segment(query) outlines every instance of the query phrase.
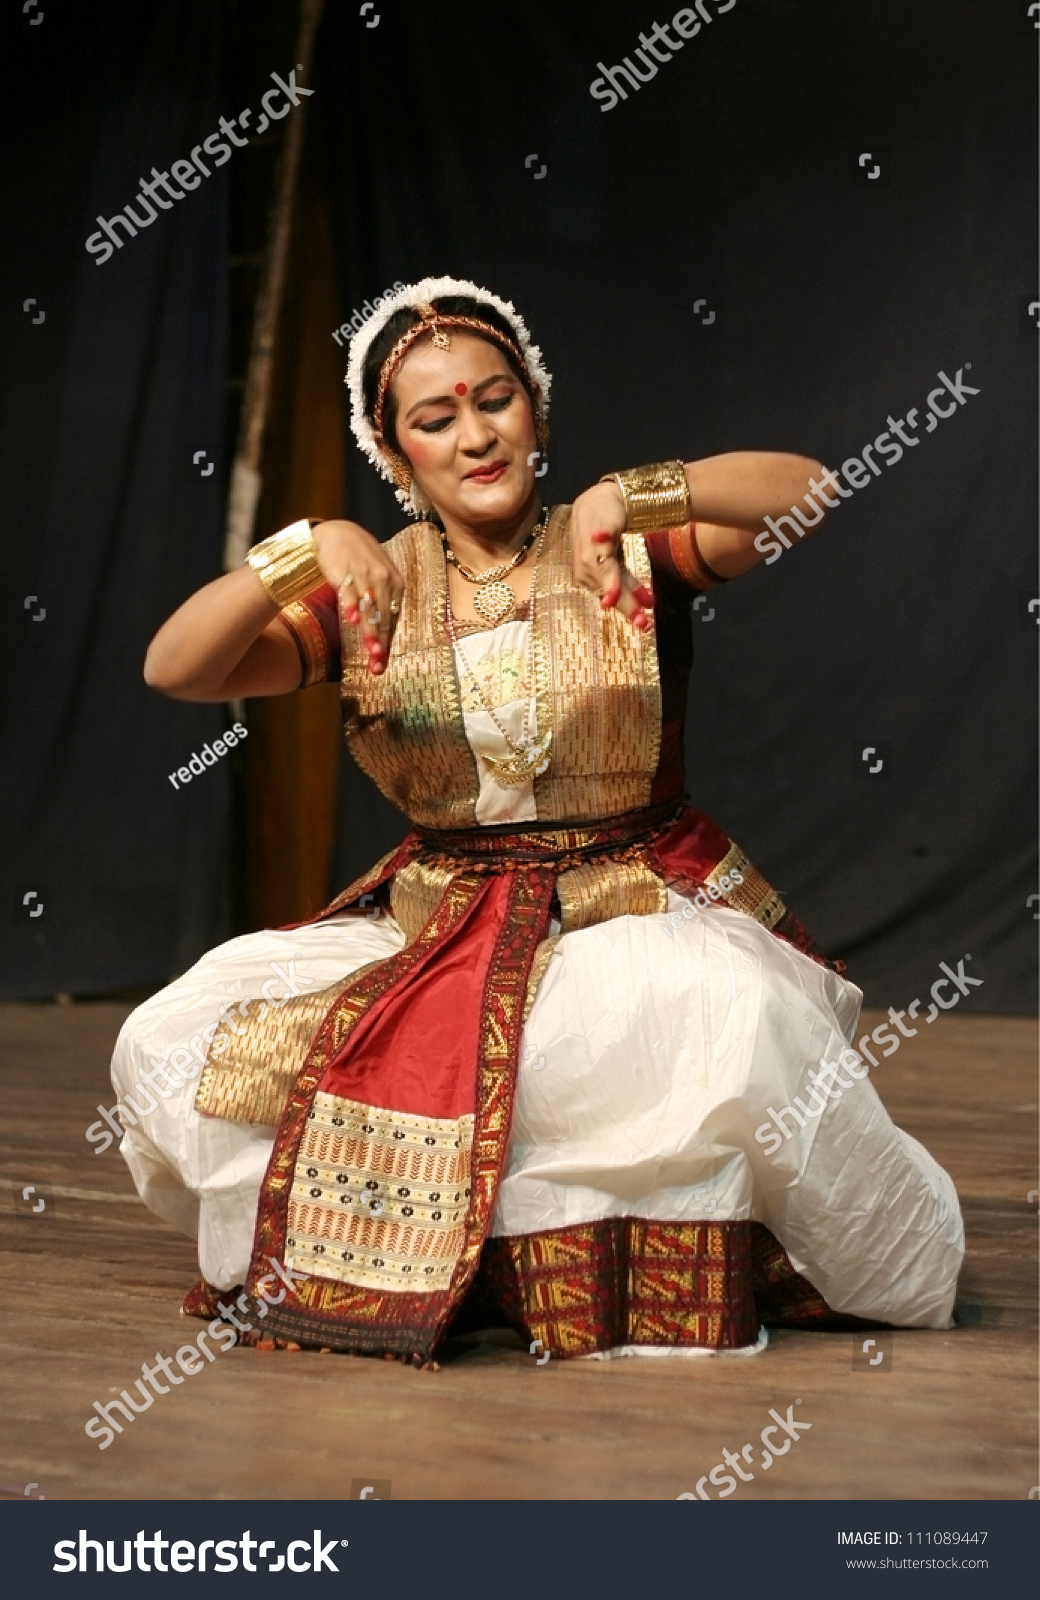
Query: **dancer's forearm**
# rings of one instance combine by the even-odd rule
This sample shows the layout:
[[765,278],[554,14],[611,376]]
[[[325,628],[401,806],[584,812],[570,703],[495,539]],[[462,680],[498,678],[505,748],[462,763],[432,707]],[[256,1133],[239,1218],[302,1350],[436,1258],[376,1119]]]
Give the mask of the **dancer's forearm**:
[[791,453],[759,451],[735,451],[685,463],[685,471],[690,490],[693,520],[698,524],[718,524],[734,530],[745,529],[752,534],[760,532],[765,516],[780,516],[806,494],[813,478],[818,478],[824,469],[816,460]]
[[261,694],[277,694],[291,691],[300,685],[301,667],[295,645],[252,569],[247,566],[212,581],[187,599],[160,628],[148,648],[144,666],[145,682],[151,687],[174,698],[195,701],[215,701]]

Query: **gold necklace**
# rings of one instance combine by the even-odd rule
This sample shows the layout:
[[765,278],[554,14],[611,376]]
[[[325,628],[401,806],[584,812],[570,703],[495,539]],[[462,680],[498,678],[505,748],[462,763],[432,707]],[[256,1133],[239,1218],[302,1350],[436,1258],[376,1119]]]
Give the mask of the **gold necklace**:
[[[530,730],[530,695],[526,699],[522,737],[519,742],[513,740],[489,700],[472,665],[457,636],[449,600],[446,615],[446,627],[456,653],[462,661],[482,703],[512,753],[510,757],[500,758],[482,756],[484,763],[496,781],[504,787],[518,787],[547,771],[551,761],[552,729],[547,730],[540,738],[532,737]],[[527,680],[530,687],[533,652],[534,606],[534,585],[541,548],[541,538],[532,574],[531,613],[526,655]]]
[[464,579],[479,586],[473,600],[474,609],[491,628],[505,621],[516,610],[516,595],[511,586],[502,580],[524,560],[539,533],[544,533],[549,513],[547,506],[519,549],[508,562],[497,564],[477,574],[460,562],[449,544],[445,532],[441,536],[446,560],[455,567]]

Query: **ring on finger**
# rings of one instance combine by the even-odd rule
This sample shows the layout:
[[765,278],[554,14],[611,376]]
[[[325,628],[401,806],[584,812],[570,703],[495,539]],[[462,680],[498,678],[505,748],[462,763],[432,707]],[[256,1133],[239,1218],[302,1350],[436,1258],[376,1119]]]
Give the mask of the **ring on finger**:
[[401,608],[401,604],[399,600],[391,600],[389,607],[391,614],[397,616],[400,612]]
[[348,573],[343,578],[339,586],[340,589],[353,585],[355,581],[354,575],[352,573]]

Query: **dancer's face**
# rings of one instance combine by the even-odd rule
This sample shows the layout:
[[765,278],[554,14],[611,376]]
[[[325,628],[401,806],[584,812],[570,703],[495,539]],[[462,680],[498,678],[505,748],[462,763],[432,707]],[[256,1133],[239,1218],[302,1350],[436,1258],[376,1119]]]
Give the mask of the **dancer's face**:
[[531,498],[534,486],[536,438],[530,397],[498,347],[477,336],[452,330],[450,351],[440,349],[424,338],[410,350],[393,377],[393,391],[397,402],[396,431],[400,453],[406,458],[421,489],[446,522],[455,521],[490,531],[495,523],[507,524],[521,513]]

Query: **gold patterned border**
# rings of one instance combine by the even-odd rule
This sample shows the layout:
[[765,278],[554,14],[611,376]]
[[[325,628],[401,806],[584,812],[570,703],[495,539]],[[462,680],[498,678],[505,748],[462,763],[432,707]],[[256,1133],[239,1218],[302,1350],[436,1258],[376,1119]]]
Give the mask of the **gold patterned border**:
[[547,972],[559,942],[559,935],[552,935],[540,941],[536,949],[528,980],[523,1009],[522,1020],[525,1025],[534,1005],[540,985]]
[[447,1288],[439,1293],[394,1292],[343,1282],[316,1271],[268,1315],[264,1328],[282,1337],[344,1349],[395,1352],[426,1360],[443,1335],[475,1271],[487,1233],[507,1149],[522,1026],[522,1010],[534,953],[547,928],[553,884],[551,869],[531,868],[503,879],[462,872],[452,879],[434,914],[415,941],[347,987],[328,1012],[290,1095],[259,1197],[256,1234],[247,1284],[253,1293],[272,1259],[286,1259],[289,1201],[309,1114],[325,1073],[336,1060],[353,1029],[376,1002],[408,1007],[408,982],[489,901],[504,897],[505,905],[489,910],[498,930],[484,982],[484,1005],[475,1052],[476,1084],[471,1186],[463,1243]]
[[[550,516],[532,597],[532,643],[538,730],[553,729],[553,759],[546,773],[535,780],[534,792],[540,822],[606,818],[647,806],[659,758],[661,733],[661,692],[655,633],[636,630],[615,610],[602,610],[597,597],[574,582],[569,506],[558,506]],[[624,535],[624,560],[636,579],[650,587],[653,579],[644,538],[636,533]]]
[[392,913],[404,932],[407,940],[411,942],[434,913],[456,869],[451,866],[418,859],[408,863],[397,872],[392,882],[390,892]]
[[446,627],[448,587],[445,561],[439,533],[431,524],[418,523],[389,540],[385,550],[403,575],[404,590],[394,641],[383,675],[370,674],[358,627],[342,624],[342,690],[345,734],[351,755],[381,791],[410,818],[432,828],[475,827],[479,780],[475,759],[466,736],[453,648]]
[[[737,844],[731,841],[730,848],[718,865],[706,876],[704,883],[715,885],[727,905],[752,917],[768,929],[773,929],[786,913],[787,908],[783,900]],[[734,872],[744,878],[742,883],[732,885]],[[727,890],[720,881],[728,877],[732,886]]]
[[627,1216],[524,1235],[492,1238],[485,1249],[477,1291],[483,1291],[527,1340],[539,1340],[543,1349],[561,1357],[575,1357],[620,1346],[640,1345],[679,1348],[732,1349],[755,1344],[759,1322],[754,1296],[751,1224],[744,1222],[659,1222]]

